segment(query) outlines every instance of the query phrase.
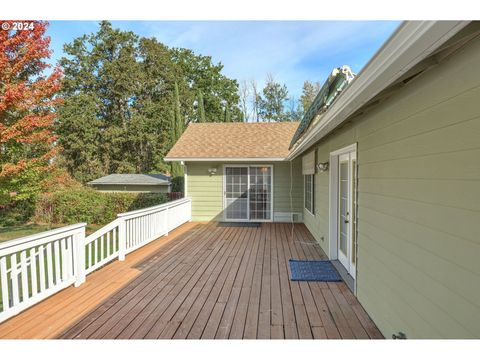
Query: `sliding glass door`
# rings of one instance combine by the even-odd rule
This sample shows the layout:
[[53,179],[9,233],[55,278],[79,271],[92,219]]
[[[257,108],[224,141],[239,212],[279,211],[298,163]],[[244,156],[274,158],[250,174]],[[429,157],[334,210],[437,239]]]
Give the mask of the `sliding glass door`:
[[225,188],[224,195],[224,212],[225,220],[236,221],[272,221],[272,166],[225,166],[224,184]]
[[248,220],[248,167],[225,167],[225,217],[229,220]]

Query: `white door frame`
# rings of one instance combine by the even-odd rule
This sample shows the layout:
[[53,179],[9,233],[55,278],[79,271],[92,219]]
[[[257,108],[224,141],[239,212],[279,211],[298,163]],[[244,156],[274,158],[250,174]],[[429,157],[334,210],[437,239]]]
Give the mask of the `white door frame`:
[[[357,153],[357,143],[356,143],[334,151],[330,153],[329,166],[330,177],[329,178],[329,255],[330,260],[335,260],[339,258],[338,249],[338,216],[337,218],[338,210],[338,183],[339,159],[340,155],[352,152]],[[352,274],[352,278],[356,278],[356,274]],[[350,224],[354,221],[351,217]],[[358,180],[358,173],[357,175],[357,182]],[[357,195],[358,193],[358,187],[357,189]],[[357,154],[356,158],[358,158]]]
[[[222,186],[223,221],[228,222],[273,222],[273,217],[274,213],[273,209],[274,205],[274,168],[273,164],[224,164],[222,177],[223,177]],[[248,219],[226,219],[226,206],[226,167],[248,167],[247,182],[247,207]],[[271,178],[270,187],[271,191],[270,198],[270,219],[250,219],[250,167],[267,167],[271,169]]]

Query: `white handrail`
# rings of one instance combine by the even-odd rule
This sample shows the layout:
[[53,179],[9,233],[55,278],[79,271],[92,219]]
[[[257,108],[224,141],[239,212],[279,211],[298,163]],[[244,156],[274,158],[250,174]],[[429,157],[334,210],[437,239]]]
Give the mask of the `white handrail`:
[[134,217],[144,213],[145,216],[147,213],[151,213],[163,210],[180,205],[186,203],[191,202],[191,198],[183,198],[181,199],[154,206],[138,210],[130,211],[132,212],[121,213],[116,216],[125,218]]
[[14,315],[53,294],[75,283],[81,283],[84,275],[78,263],[80,258],[82,267],[84,263],[84,259],[78,251],[78,244],[84,244],[86,223],[81,223],[24,237],[1,244],[0,257],[0,284],[1,300],[0,322]]
[[124,260],[127,253],[131,252],[168,233],[182,224],[191,220],[191,199],[185,198],[163,204],[130,212],[118,214],[116,219],[87,237],[85,235],[86,223],[79,223],[0,243],[0,298],[2,307],[0,309],[0,322],[5,320],[70,285],[80,286],[86,279],[87,274],[116,259]]
[[87,244],[93,241],[107,232],[118,226],[121,220],[117,219],[114,220],[108,224],[97,230],[93,233],[86,237],[85,244]]
[[48,237],[54,237],[60,234],[81,228],[86,227],[87,223],[78,223],[76,224],[70,225],[59,228],[54,229],[31,235],[26,236],[19,238],[6,241],[0,243],[0,250],[30,242],[38,239],[42,239]]

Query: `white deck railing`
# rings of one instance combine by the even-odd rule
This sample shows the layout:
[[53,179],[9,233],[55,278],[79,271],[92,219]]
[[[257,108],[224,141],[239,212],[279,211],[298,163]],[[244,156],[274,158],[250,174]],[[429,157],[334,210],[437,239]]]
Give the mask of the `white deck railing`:
[[182,224],[191,220],[191,199],[185,198],[156,206],[121,214],[113,221],[85,238],[85,222],[1,243],[0,244],[0,323],[51,295],[73,284],[78,286],[85,282],[86,275],[115,259],[124,260],[125,255],[168,233]]

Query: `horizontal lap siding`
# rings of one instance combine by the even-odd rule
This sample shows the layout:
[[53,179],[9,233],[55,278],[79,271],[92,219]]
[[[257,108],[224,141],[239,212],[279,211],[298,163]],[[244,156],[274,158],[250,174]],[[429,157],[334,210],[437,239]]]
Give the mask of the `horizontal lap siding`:
[[[292,212],[301,212],[303,207],[303,178],[301,174],[302,170],[301,165],[301,161],[298,159],[292,162],[292,168],[290,169],[290,162],[276,163],[274,165],[274,186],[274,212],[291,212],[290,195],[290,189],[292,192]],[[291,182],[290,180],[292,176],[293,182],[292,190],[290,186]]]
[[[223,183],[222,174],[223,168],[221,164],[213,163],[187,163],[187,196],[192,199],[192,221],[203,221],[222,220],[223,199],[222,196]],[[208,168],[217,168],[216,175],[209,175]]]
[[[192,215],[193,221],[218,221],[223,219],[222,209],[223,207],[223,163],[195,163],[189,162],[187,165],[187,196],[192,198]],[[290,164],[287,162],[276,162],[274,163],[265,163],[265,165],[273,165],[273,172],[274,176],[273,183],[274,205],[274,212],[290,212]],[[294,185],[292,189],[292,203],[294,212],[301,212],[303,201],[302,195],[303,189],[301,171],[301,161],[295,160],[292,164],[292,176],[294,180]],[[216,168],[218,172],[214,175],[209,175],[208,168]]]
[[[317,145],[317,159],[321,162],[328,160],[330,152],[357,142],[359,187],[358,202],[358,256],[357,297],[386,337],[401,331],[413,338],[447,337],[452,338],[480,338],[480,263],[477,258],[480,253],[480,112],[480,73],[476,70],[480,61],[480,41],[476,40],[451,58],[417,78],[354,123],[347,124]],[[316,210],[315,218],[305,214],[305,223],[328,254],[328,173],[316,174]]]

